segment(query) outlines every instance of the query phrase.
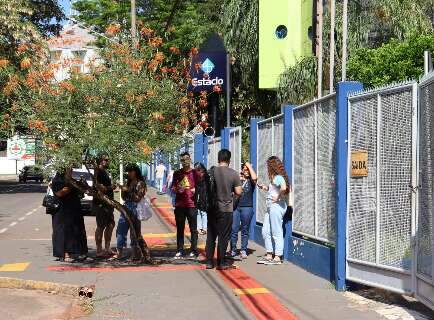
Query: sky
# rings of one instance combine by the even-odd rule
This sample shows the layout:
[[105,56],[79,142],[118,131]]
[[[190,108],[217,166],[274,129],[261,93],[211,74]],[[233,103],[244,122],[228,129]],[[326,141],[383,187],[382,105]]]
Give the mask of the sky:
[[67,16],[69,14],[70,6],[70,0],[58,0],[58,2],[62,7],[64,11],[64,12]]

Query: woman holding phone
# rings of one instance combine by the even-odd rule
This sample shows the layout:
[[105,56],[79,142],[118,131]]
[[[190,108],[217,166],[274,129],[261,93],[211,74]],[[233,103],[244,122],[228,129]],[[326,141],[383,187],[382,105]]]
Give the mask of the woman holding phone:
[[253,216],[253,193],[257,180],[257,175],[250,163],[248,162],[242,164],[242,168],[240,174],[240,178],[242,185],[243,192],[239,198],[236,205],[234,205],[233,220],[231,236],[231,256],[235,257],[237,254],[238,233],[241,228],[241,245],[240,256],[243,260],[247,258],[247,251],[250,227],[251,220]]
[[283,249],[284,245],[283,230],[283,218],[287,210],[287,200],[290,189],[289,179],[282,162],[278,157],[272,156],[267,161],[267,165],[269,180],[270,180],[268,186],[260,184],[256,185],[261,189],[267,191],[266,203],[267,205],[267,212],[265,213],[262,231],[262,235],[265,243],[266,255],[261,259],[257,261],[258,264],[277,265],[282,263]]

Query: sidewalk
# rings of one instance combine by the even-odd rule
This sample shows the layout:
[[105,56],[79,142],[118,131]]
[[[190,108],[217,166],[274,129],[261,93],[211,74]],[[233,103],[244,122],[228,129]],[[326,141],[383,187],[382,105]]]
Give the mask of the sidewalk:
[[[247,260],[234,262],[238,269],[255,281],[264,292],[268,292],[276,298],[278,303],[291,312],[297,319],[316,320],[342,319],[361,320],[388,319],[430,319],[416,312],[412,312],[399,307],[378,304],[374,301],[362,297],[354,293],[349,292],[343,293],[335,291],[333,284],[323,279],[309,273],[299,267],[287,262],[280,266],[257,265],[256,260],[264,254],[264,249],[250,240],[249,247],[253,252]],[[171,223],[173,212],[169,205],[170,199],[166,196],[157,194],[151,190],[150,197],[154,197],[157,210],[165,219],[167,223]],[[264,314],[266,319],[284,319],[278,315],[274,316]]]

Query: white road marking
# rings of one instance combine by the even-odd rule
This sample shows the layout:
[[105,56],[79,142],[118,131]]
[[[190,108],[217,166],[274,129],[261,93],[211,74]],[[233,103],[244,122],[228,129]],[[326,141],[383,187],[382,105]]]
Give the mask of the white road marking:
[[25,220],[25,215],[24,217],[21,217],[17,220],[21,221]]
[[12,227],[16,225],[17,223],[18,222],[13,222],[8,225],[11,227]]
[[33,211],[26,213],[26,216],[29,216],[35,212]]
[[4,228],[0,230],[0,234],[5,232],[9,229],[6,228]]

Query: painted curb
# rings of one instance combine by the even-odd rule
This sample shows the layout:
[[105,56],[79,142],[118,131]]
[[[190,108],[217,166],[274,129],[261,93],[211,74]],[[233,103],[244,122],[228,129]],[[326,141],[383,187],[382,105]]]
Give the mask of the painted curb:
[[78,296],[81,286],[59,283],[40,281],[20,279],[18,278],[0,277],[0,288],[11,289],[39,290],[49,292],[53,292],[57,294],[62,294],[74,296]]

